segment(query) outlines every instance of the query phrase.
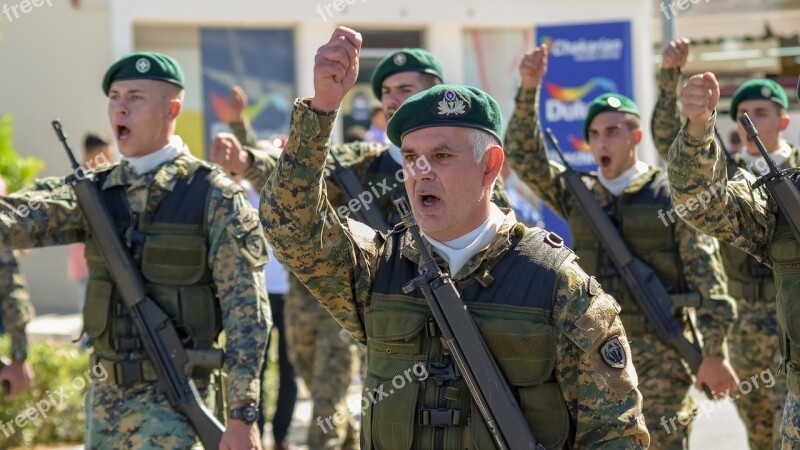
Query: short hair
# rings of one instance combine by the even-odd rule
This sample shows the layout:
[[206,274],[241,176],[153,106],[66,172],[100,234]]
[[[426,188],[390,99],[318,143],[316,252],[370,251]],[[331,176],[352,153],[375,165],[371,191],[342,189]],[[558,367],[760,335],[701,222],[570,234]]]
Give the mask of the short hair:
[[635,130],[641,128],[641,122],[640,117],[630,113],[624,113],[623,123],[625,123],[630,130]]
[[430,89],[430,88],[444,83],[442,81],[435,75],[427,73],[421,72],[419,74],[419,80],[425,90]]
[[488,132],[474,128],[467,128],[467,133],[469,141],[473,149],[473,155],[476,163],[480,163],[484,157],[489,148],[495,145],[501,146],[500,140]]
[[90,155],[101,152],[105,148],[110,147],[110,140],[105,133],[99,132],[90,131],[85,134],[84,139],[84,155]]

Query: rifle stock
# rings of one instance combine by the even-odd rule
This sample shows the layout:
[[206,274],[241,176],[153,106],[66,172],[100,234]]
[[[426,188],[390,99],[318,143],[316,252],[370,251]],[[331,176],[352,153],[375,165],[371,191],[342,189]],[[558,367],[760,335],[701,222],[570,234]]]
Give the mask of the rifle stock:
[[421,254],[420,275],[404,286],[404,292],[409,293],[416,289],[421,290],[455,362],[462,374],[488,428],[500,449],[526,449],[545,450],[534,438],[514,396],[511,391],[468,310],[449,276],[441,272],[423,241],[416,222],[405,198],[394,200],[402,219]]
[[[678,323],[672,312],[674,308],[670,295],[652,268],[633,255],[611,220],[581,179],[578,173],[574,171],[564,157],[560,147],[550,128],[546,128],[545,134],[550,144],[560,156],[567,169],[561,174],[567,187],[612,261],[619,275],[630,290],[635,300],[646,317],[648,326],[661,340],[676,349],[691,368],[692,372],[696,374],[702,361],[702,351],[684,336],[682,327]],[[712,399],[713,395],[707,385],[702,386],[707,397]]]
[[763,176],[754,184],[753,189],[757,188],[762,184],[766,185],[771,197],[776,203],[789,224],[796,239],[800,242],[800,192],[787,174],[779,169],[762,142],[755,127],[747,113],[743,113],[739,119],[747,134],[749,139],[753,140],[769,168],[769,173]]
[[[64,179],[75,191],[77,202],[85,217],[90,231],[103,256],[116,287],[129,311],[129,316],[136,327],[142,342],[158,376],[158,385],[163,390],[172,406],[189,420],[206,449],[218,449],[224,427],[206,408],[190,375],[191,366],[190,359],[170,318],[146,293],[142,275],[123,245],[110,216],[103,203],[96,186],[84,178],[79,179],[73,174]],[[75,171],[79,167],[67,142],[59,121],[55,120],[52,125],[64,147]]]

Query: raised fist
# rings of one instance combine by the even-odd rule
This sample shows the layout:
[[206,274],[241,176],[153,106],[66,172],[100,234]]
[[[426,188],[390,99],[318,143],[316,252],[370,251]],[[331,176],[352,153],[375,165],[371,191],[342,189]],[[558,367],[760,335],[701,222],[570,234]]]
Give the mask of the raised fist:
[[664,47],[662,55],[662,68],[682,68],[686,64],[689,53],[690,40],[686,38],[681,38],[669,42]]
[[361,34],[351,29],[341,26],[336,29],[327,43],[319,48],[315,57],[314,76],[314,85],[315,93],[310,106],[316,110],[329,112],[338,109],[344,97],[355,83],[359,70],[359,58],[362,41]]
[[533,88],[539,86],[547,70],[548,56],[548,49],[544,43],[523,57],[519,67],[521,77],[520,82],[521,87],[526,88]]
[[233,176],[244,174],[250,167],[252,163],[250,154],[244,150],[241,144],[235,136],[229,133],[217,133],[214,137],[211,145],[210,154],[210,158],[211,162],[219,165],[228,173]]
[[713,114],[720,97],[720,89],[719,84],[714,74],[710,72],[705,73],[692,76],[684,86],[681,92],[681,101],[684,112],[690,122],[697,125],[705,125]]
[[225,123],[242,122],[245,120],[244,111],[248,103],[248,99],[246,94],[240,86],[234,85],[231,89],[230,97],[212,97],[212,106],[219,120]]

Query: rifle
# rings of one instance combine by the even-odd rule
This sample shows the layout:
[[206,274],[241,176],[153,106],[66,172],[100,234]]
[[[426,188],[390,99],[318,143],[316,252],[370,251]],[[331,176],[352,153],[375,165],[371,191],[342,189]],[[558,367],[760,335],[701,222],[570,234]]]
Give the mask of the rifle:
[[416,221],[405,198],[393,200],[405,226],[409,231],[421,255],[419,275],[403,287],[403,291],[408,294],[419,288],[424,296],[457,366],[461,372],[488,428],[500,449],[527,449],[544,450],[543,446],[535,440],[516,400],[488,348],[473,319],[448,274],[442,273],[423,241]]
[[222,351],[218,349],[210,350],[185,350],[170,317],[147,295],[141,273],[122,243],[111,218],[103,203],[96,186],[83,177],[76,177],[79,166],[68,144],[59,121],[55,119],[52,124],[58,138],[62,143],[73,168],[73,173],[64,180],[74,190],[78,204],[85,217],[90,231],[103,256],[116,287],[120,294],[158,376],[158,385],[165,393],[171,405],[188,419],[206,449],[218,449],[224,427],[203,404],[201,397],[190,374],[194,367],[217,368],[222,366]]
[[739,168],[736,162],[733,158],[728,151],[727,147],[722,138],[717,127],[715,125],[714,130],[714,134],[720,148],[725,156],[728,175],[728,178],[732,178],[738,169]]
[[[334,152],[329,152],[334,162],[334,169],[330,175],[333,180],[338,184],[347,198],[351,200],[356,199],[360,193],[367,192],[351,170],[342,166]],[[386,232],[391,228],[377,208],[370,208],[369,204],[363,202],[362,208],[355,212],[368,226],[380,232]]]
[[[637,303],[645,315],[649,328],[665,343],[678,351],[683,360],[687,362],[693,373],[696,374],[702,361],[702,353],[699,346],[689,341],[683,334],[683,330],[672,313],[675,306],[668,292],[652,269],[646,264],[632,254],[618,231],[591,192],[582,181],[579,174],[571,168],[550,128],[546,128],[545,134],[549,142],[559,155],[567,169],[558,176],[563,177],[567,187],[590,224]],[[707,386],[703,384],[703,389],[708,399],[713,399],[713,395]]]
[[788,169],[787,171],[781,171],[777,166],[762,142],[755,127],[747,113],[743,113],[738,119],[744,128],[750,140],[754,141],[758,149],[768,166],[769,172],[755,182],[752,189],[757,189],[762,185],[766,186],[771,198],[775,201],[779,209],[783,214],[789,224],[796,239],[800,242],[800,192],[790,178],[790,171],[796,174],[797,170]]

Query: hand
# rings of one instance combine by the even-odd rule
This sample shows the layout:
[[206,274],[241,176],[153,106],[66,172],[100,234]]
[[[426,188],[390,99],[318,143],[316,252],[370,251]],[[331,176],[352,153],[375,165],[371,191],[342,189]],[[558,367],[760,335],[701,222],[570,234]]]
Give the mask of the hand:
[[662,57],[662,68],[673,68],[682,69],[686,63],[689,53],[690,40],[686,38],[679,38],[681,39],[671,41],[664,46]]
[[723,357],[719,356],[708,356],[703,359],[697,373],[695,387],[701,390],[704,383],[711,391],[717,400],[723,398],[727,395],[738,390],[739,380],[733,369]]
[[547,70],[548,56],[548,50],[546,45],[542,44],[531,52],[525,55],[522,60],[519,67],[520,73],[520,85],[524,88],[534,88],[539,86]]
[[709,72],[692,76],[684,86],[681,92],[681,102],[689,123],[699,126],[704,126],[712,116],[720,97],[720,89],[719,84],[713,73]]
[[241,144],[235,136],[229,133],[219,133],[215,135],[211,145],[210,154],[210,162],[220,165],[225,171],[231,175],[242,175],[251,167],[252,161],[250,153],[244,150]]
[[32,369],[29,363],[25,361],[14,360],[11,364],[4,368],[0,373],[0,386],[5,382],[8,382],[10,386],[10,391],[8,395],[11,398],[15,397],[25,391],[29,389],[34,378]]
[[327,112],[338,110],[344,97],[355,83],[359,70],[359,58],[362,41],[361,34],[351,29],[340,26],[335,30],[328,43],[319,48],[315,57],[314,76],[314,84],[315,94],[310,106],[317,110]]
[[235,84],[231,89],[230,97],[215,97],[212,102],[212,106],[218,119],[222,122],[228,123],[239,122],[244,122],[246,119],[244,115],[244,111],[248,103],[248,97],[242,88]]
[[222,450],[261,450],[261,438],[258,429],[257,422],[247,425],[244,421],[233,419],[229,419],[227,427],[221,439],[219,449]]

